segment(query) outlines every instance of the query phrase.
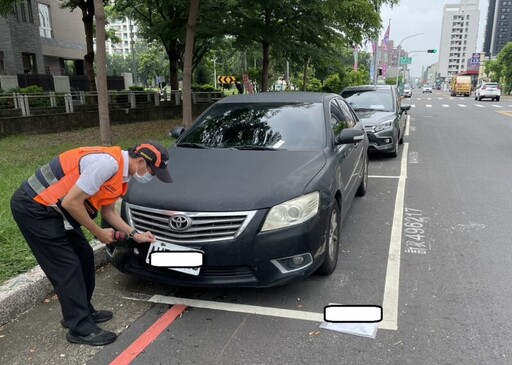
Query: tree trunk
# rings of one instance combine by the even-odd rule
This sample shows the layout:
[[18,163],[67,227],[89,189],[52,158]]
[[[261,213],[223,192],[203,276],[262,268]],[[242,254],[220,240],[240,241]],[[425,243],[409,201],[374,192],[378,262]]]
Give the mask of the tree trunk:
[[309,57],[307,56],[304,57],[304,58],[303,83],[303,91],[306,91],[307,89],[307,70],[309,61]]
[[166,50],[169,61],[169,71],[170,85],[173,92],[179,90],[179,81],[178,77],[179,67],[179,53],[177,47],[176,40],[172,40]]
[[93,31],[94,23],[93,25],[94,13],[94,4],[92,0],[86,3],[84,8],[81,8],[82,12],[82,20],[84,24],[84,28],[86,37],[86,45],[87,53],[84,57],[85,62],[86,74],[89,85],[89,91],[96,91],[96,87],[94,75],[94,60]]
[[94,0],[96,24],[96,48],[97,54],[96,60],[97,80],[98,102],[98,107],[101,139],[102,146],[112,146],[112,138],[109,117],[109,110],[107,90],[106,63],[105,26],[105,15],[103,5],[103,0]]
[[262,70],[262,74],[261,91],[264,92],[268,91],[268,83],[270,67],[270,44],[267,42],[263,42],[263,53]]
[[199,10],[199,0],[191,0],[190,5],[190,10],[187,24],[185,46],[183,77],[183,123],[186,128],[192,124],[192,105],[191,94],[192,72],[192,65],[194,50],[194,41],[196,26]]

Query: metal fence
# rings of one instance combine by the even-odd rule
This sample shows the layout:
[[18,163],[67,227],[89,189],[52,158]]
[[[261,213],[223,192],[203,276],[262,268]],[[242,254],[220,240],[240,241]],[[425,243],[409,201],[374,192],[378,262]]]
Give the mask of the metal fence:
[[[83,111],[97,110],[98,104],[98,97],[97,92],[90,92],[78,91],[80,92],[62,93],[49,92],[45,93],[21,94],[17,93],[7,94],[0,94],[0,118],[65,113],[73,113]],[[182,91],[177,91],[164,93],[141,91],[108,91],[108,101],[110,109],[131,109],[165,105],[181,105],[182,101]],[[216,101],[223,97],[222,92],[193,92],[192,97],[192,103],[211,103]]]

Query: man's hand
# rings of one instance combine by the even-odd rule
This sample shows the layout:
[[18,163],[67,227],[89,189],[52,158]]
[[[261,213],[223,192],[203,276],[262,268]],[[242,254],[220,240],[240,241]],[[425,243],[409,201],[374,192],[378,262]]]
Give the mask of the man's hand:
[[151,232],[147,231],[147,232],[138,233],[133,236],[133,239],[138,243],[148,243],[155,242],[155,240],[156,240],[154,236]]
[[96,237],[100,242],[104,244],[108,244],[114,241],[115,240],[114,233],[114,229],[110,228],[103,228],[97,233]]

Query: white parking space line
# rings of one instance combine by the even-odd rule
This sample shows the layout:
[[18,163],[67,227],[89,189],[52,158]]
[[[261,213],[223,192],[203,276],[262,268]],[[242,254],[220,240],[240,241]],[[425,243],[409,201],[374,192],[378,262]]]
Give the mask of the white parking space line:
[[508,107],[512,107],[512,105],[508,105]]
[[493,107],[498,108],[503,108],[503,106],[499,105],[492,105]]
[[399,176],[393,176],[377,175],[370,175],[367,177],[372,178],[385,178],[394,179],[398,179],[401,177]]
[[426,104],[427,109],[428,108],[432,107],[432,105],[430,104]]
[[442,103],[442,107],[451,107],[449,105],[443,104]]
[[461,104],[456,104],[460,107],[467,107],[467,105]]
[[[320,323],[324,321],[324,313],[320,313],[294,310],[283,309],[272,307],[267,307],[230,303],[192,299],[168,296],[154,295],[148,301],[153,303],[173,305],[181,304],[190,307],[225,311],[276,317],[309,321],[318,322]],[[381,329],[396,330],[393,325],[393,323],[389,323],[384,315],[384,320],[377,325]],[[139,300],[144,300],[139,298],[130,298],[128,297],[124,299]]]
[[404,205],[406,178],[407,180],[407,161],[409,144],[405,142],[402,154],[400,176],[396,195],[394,212],[389,249],[384,292],[384,297],[382,306],[383,310],[383,324],[389,329],[398,330],[398,314],[399,292],[400,263]]
[[413,104],[412,103],[411,108],[414,108],[415,106],[415,104]]
[[475,104],[476,107],[484,108],[484,106],[480,104]]
[[409,132],[410,120],[410,115],[407,115],[406,119],[405,130],[404,136],[409,136]]

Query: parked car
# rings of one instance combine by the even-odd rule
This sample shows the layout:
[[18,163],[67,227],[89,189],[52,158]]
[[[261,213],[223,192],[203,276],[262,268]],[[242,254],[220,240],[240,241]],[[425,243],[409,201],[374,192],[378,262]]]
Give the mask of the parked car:
[[422,93],[432,93],[432,86],[430,85],[424,85],[422,88]]
[[[368,142],[363,125],[346,101],[337,94],[301,92],[270,92],[233,96],[220,100],[204,112],[188,130],[178,126],[170,132],[178,140],[169,151],[173,184],[163,184],[155,179],[147,184],[131,183],[121,205],[121,215],[137,230],[154,232],[158,243],[123,247],[107,245],[108,260],[120,271],[147,279],[174,285],[195,286],[228,286],[261,287],[277,285],[304,278],[316,271],[325,275],[331,274],[337,265],[341,226],[355,196],[365,194],[368,182]],[[149,256],[156,251],[172,251],[178,247],[204,252],[202,266],[196,270],[151,266]]]
[[403,138],[405,131],[406,116],[407,112],[411,107],[410,105],[402,105],[399,94],[395,86],[385,85],[363,85],[361,86],[351,86],[346,88],[341,92],[341,96],[350,104],[363,123],[369,140],[371,150],[378,152],[383,152],[391,154],[394,157],[398,156],[399,148],[399,144],[403,143]]
[[403,96],[406,97],[410,97],[408,98],[412,97],[412,89],[411,85],[406,84],[405,86],[404,84],[403,92]]
[[501,91],[497,82],[485,82],[475,88],[475,100],[479,100],[479,101],[485,98],[490,98],[488,99],[499,101],[501,96]]

